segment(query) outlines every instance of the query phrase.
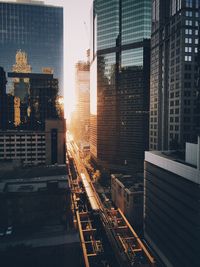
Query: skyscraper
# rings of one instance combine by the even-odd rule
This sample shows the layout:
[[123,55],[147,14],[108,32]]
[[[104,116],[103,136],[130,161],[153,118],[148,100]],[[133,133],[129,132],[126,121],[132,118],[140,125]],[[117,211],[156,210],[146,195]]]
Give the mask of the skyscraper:
[[149,64],[151,23],[151,0],[135,1],[137,0],[130,1],[126,0],[110,1],[95,0],[93,3],[92,18],[91,16],[92,26],[91,28],[93,37],[91,44],[91,83],[90,87],[91,95],[91,126],[90,136],[91,156],[98,162],[103,165],[116,166],[124,168],[130,167],[136,171],[143,167],[144,150],[148,148],[148,126],[149,94]]
[[196,97],[196,93],[197,89],[196,85],[198,54],[199,33],[198,29],[200,12],[200,2],[197,0],[174,0],[166,1],[154,0],[152,3],[152,21],[151,56],[151,86],[150,93],[151,97],[150,102],[150,150],[164,150],[180,148],[184,148],[186,141],[192,142],[196,140],[196,121],[200,119],[197,114]]
[[76,85],[76,100],[77,102],[76,107],[77,117],[78,121],[76,122],[77,124],[77,136],[80,142],[88,142],[89,140],[89,132],[90,112],[90,66],[89,61],[79,61],[76,65],[75,81]]
[[14,59],[17,51],[21,49],[27,53],[29,57],[29,61],[32,67],[32,71],[35,73],[41,73],[43,67],[49,67],[53,69],[55,77],[59,79],[59,83],[60,93],[63,94],[63,8],[61,7],[47,5],[42,1],[27,1],[7,2],[0,2],[1,25],[0,36],[0,65],[4,68],[6,72],[10,72],[14,63]]

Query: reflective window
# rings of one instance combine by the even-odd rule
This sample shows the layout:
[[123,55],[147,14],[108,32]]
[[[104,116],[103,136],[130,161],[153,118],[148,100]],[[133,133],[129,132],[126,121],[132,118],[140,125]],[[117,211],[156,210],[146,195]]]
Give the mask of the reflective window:
[[12,66],[15,62],[16,51],[21,49],[23,51],[28,54],[29,62],[32,68],[32,72],[41,73],[43,67],[50,67],[54,69],[55,78],[59,78],[60,87],[62,87],[63,81],[63,9],[59,7],[48,6],[44,5],[30,5],[24,4],[4,3],[0,2],[1,25],[0,28],[0,65],[4,68],[6,72],[11,71]]
[[97,41],[97,49],[103,49],[113,47],[115,47],[117,38],[119,34],[119,1],[114,0],[106,1],[102,0],[98,0],[94,2],[94,4],[95,14],[97,22],[96,21]]
[[135,66],[143,66],[143,48],[135,48],[137,49],[126,50],[122,52],[122,67]]
[[123,0],[122,3],[122,44],[127,44],[129,43],[141,41],[146,38],[150,38],[151,34],[151,1],[147,0],[143,0],[137,1],[139,0]]

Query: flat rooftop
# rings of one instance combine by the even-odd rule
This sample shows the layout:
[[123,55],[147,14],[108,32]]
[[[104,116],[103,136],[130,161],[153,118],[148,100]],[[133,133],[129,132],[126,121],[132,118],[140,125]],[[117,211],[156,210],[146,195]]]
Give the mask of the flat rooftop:
[[180,152],[174,151],[146,151],[145,154],[145,161],[150,163],[167,171],[175,174],[190,181],[200,184],[200,172],[197,168],[197,167],[193,165],[186,162],[182,156],[180,156]]
[[45,1],[35,0],[11,0],[7,1],[5,0],[6,1],[2,1],[2,3],[15,4],[33,5],[41,6],[58,7],[62,7],[62,6],[60,3],[59,5],[57,4],[53,5],[55,4],[46,4]]
[[49,184],[55,185],[59,189],[68,189],[68,176],[67,167],[64,165],[56,166],[52,165],[52,166],[37,166],[32,167],[20,168],[18,167],[10,171],[5,170],[0,172],[0,193],[7,192],[8,193],[36,192],[40,191],[47,190]]
[[79,244],[79,235],[77,231],[73,230],[67,231],[63,225],[51,225],[53,226],[48,226],[44,227],[38,231],[33,233],[22,234],[20,233],[6,237],[8,236],[1,237],[0,248],[0,250],[6,250],[7,248],[12,246],[12,247],[23,244],[24,245],[33,247],[46,247],[64,245],[68,244],[77,243]]
[[143,182],[141,178],[136,175],[133,176],[133,175],[114,174],[114,175],[121,184],[130,191],[132,192],[136,192],[143,191]]
[[65,165],[47,165],[45,166],[41,166],[21,167],[17,167],[13,169],[9,170],[1,170],[0,173],[0,182],[1,180],[16,179],[29,179],[37,177],[45,177],[56,176],[67,175],[68,173],[67,166]]

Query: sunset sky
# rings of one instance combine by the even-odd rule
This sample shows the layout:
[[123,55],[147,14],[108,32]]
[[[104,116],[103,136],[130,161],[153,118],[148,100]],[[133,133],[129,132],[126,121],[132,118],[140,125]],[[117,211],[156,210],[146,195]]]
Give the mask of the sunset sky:
[[92,0],[65,0],[61,1],[55,0],[50,0],[46,3],[63,5],[65,12],[65,29],[64,27],[65,35],[65,60],[64,58],[65,66],[65,90],[64,88],[65,94],[65,98],[67,117],[69,117],[70,112],[73,110],[75,102],[74,85],[75,76],[74,78],[75,69],[74,67],[76,62],[79,60],[86,59],[86,51],[89,47],[90,18],[90,11]]

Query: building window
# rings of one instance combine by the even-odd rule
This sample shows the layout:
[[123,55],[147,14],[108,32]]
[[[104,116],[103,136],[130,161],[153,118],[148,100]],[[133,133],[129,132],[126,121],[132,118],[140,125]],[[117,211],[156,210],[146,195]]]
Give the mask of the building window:
[[185,56],[185,61],[192,61],[192,57],[190,56]]
[[185,23],[186,26],[192,26],[192,20],[186,20]]
[[189,53],[192,52],[192,47],[185,47],[185,52]]
[[192,17],[192,11],[186,11],[186,17]]
[[186,0],[186,7],[191,7],[192,9],[192,1],[194,0]]
[[193,44],[192,43],[192,38],[185,38],[185,43]]
[[192,35],[192,29],[185,29],[185,34],[190,35]]

